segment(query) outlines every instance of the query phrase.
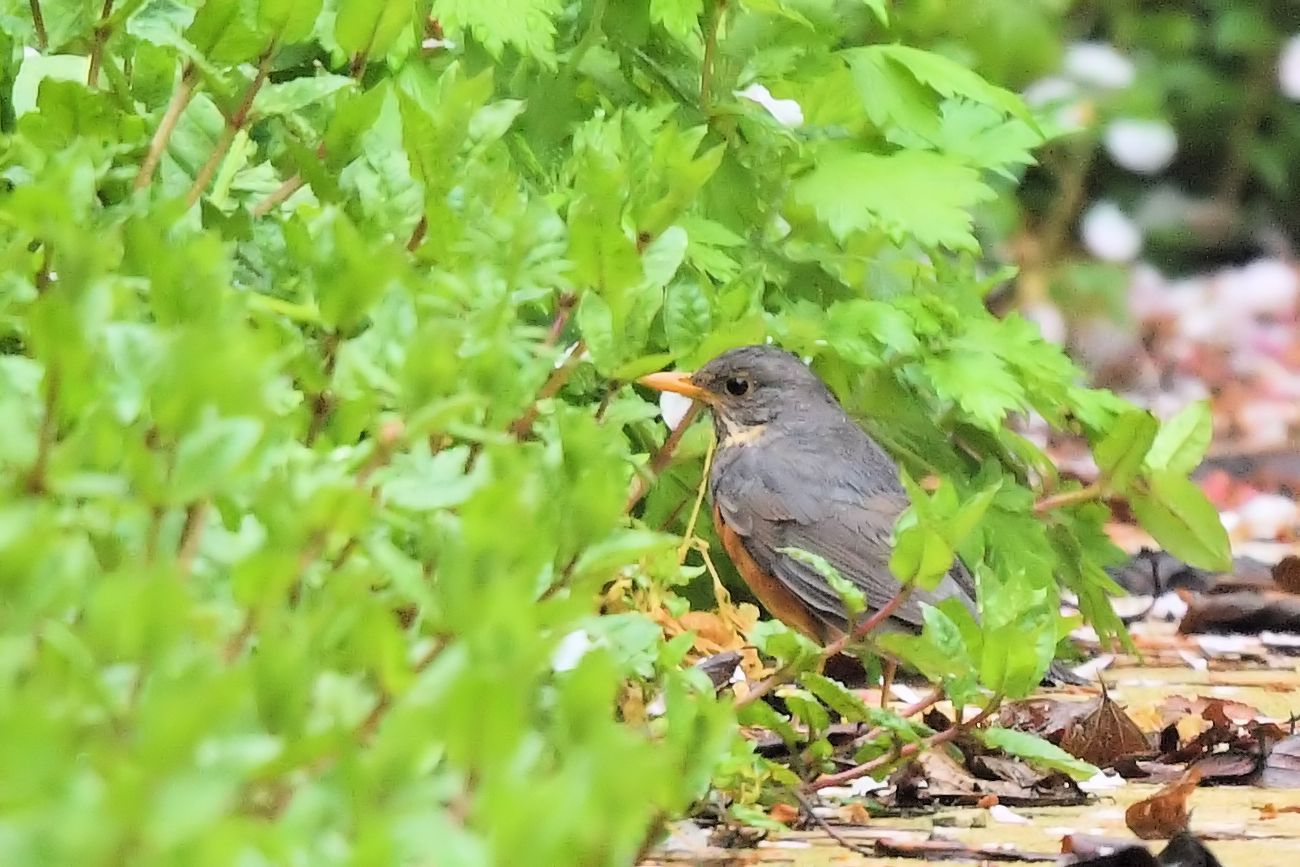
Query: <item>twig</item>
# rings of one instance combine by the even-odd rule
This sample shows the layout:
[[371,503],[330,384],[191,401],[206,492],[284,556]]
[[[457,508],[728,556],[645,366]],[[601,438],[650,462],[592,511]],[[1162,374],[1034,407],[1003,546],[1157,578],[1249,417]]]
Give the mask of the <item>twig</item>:
[[30,7],[38,49],[43,54],[48,48],[48,37],[42,12],[40,5],[40,0],[29,0]]
[[813,822],[817,824],[821,829],[825,833],[840,846],[852,852],[870,857],[875,855],[874,851],[854,843],[843,836],[821,816],[816,813],[814,807],[805,794],[798,790],[794,790],[793,794],[803,810]]
[[660,474],[670,461],[685,432],[698,416],[702,408],[700,402],[693,402],[679,423],[652,457],[645,473],[637,476],[633,483],[624,511],[629,513],[649,490],[651,479]]
[[585,343],[580,339],[570,350],[562,363],[554,369],[539,391],[534,401],[524,413],[511,424],[510,431],[516,438],[522,439],[530,433],[538,415],[540,402],[555,396],[572,375],[585,350]]
[[285,201],[301,188],[305,182],[300,173],[295,173],[264,199],[257,203],[251,210],[251,215],[255,218],[264,216]]
[[702,60],[699,99],[701,110],[708,114],[712,95],[712,82],[716,58],[718,33],[726,6],[726,0],[713,0],[712,6],[705,14],[706,19],[703,23],[704,33],[704,51]]
[[824,775],[815,780],[804,785],[803,790],[809,792],[835,786],[840,786],[867,775],[878,768],[886,766],[898,760],[912,756],[924,749],[931,749],[953,740],[963,732],[978,725],[990,717],[1000,704],[1001,696],[995,694],[981,712],[968,721],[957,720],[951,727],[920,742],[909,743],[890,753],[836,774]]
[[426,234],[428,225],[427,216],[421,216],[419,220],[414,228],[406,246],[408,252],[415,252],[419,247],[423,241]]
[[311,447],[322,432],[334,406],[334,400],[330,393],[329,385],[335,371],[340,340],[337,332],[329,331],[322,340],[323,370],[325,384],[320,391],[311,397],[311,415],[308,430],[304,439],[304,444]]
[[557,304],[556,312],[543,343],[547,346],[553,346],[559,339],[576,305],[576,295],[567,292],[561,294]]
[[[935,687],[929,693],[898,711],[898,716],[904,719],[914,716],[927,710],[942,700],[945,694],[941,687]],[[853,742],[854,750],[881,737],[887,732],[883,726],[876,726],[863,735],[856,737]]]
[[134,188],[138,190],[148,186],[157,167],[180,117],[192,98],[197,78],[194,65],[187,63],[183,69],[178,87],[173,94],[162,119],[151,140],[150,148],[135,177]]
[[1095,500],[1101,498],[1105,492],[1105,487],[1099,482],[1095,482],[1085,487],[1041,498],[1034,505],[1034,513],[1043,514],[1052,510]]
[[45,373],[44,410],[39,430],[37,453],[26,480],[26,488],[29,493],[39,495],[46,491],[49,457],[56,440],[57,428],[57,407],[59,399],[61,382],[57,367],[47,366]]
[[256,74],[246,89],[234,113],[227,118],[212,153],[199,171],[186,197],[187,206],[193,206],[199,199],[207,187],[237,134],[247,123],[255,97],[265,81],[268,73],[274,49],[272,44],[263,54],[259,62]]
[[186,577],[190,574],[207,524],[206,518],[211,504],[206,500],[200,500],[189,504],[186,510],[184,523],[178,547],[177,564],[181,574]]
[[87,75],[87,86],[94,89],[97,85],[103,52],[109,33],[109,18],[112,12],[113,0],[104,0],[100,18],[93,30],[92,44]]
[[[818,657],[818,661],[823,663],[841,652],[852,642],[860,639],[874,630],[891,616],[910,596],[912,586],[906,585],[882,607],[860,624],[823,648]],[[794,665],[786,665],[776,671],[735,702],[736,709],[742,708],[770,693],[779,686],[790,681],[805,669]]]

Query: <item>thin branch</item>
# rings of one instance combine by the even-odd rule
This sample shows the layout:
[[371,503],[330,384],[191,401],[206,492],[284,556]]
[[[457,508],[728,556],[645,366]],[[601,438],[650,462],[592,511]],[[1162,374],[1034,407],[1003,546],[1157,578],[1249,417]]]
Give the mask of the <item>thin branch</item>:
[[[887,603],[856,627],[822,649],[818,656],[818,662],[823,663],[843,651],[852,642],[859,640],[877,628],[905,603],[911,592],[911,585],[902,587]],[[736,709],[742,708],[767,695],[783,684],[791,681],[806,669],[797,665],[786,665],[776,671],[735,702]]]
[[682,564],[695,539],[695,528],[702,506],[703,501],[708,484],[709,475],[716,447],[716,439],[710,439],[701,474],[701,479],[699,484],[691,513],[686,526],[683,541],[678,551],[678,564]]
[[134,183],[135,190],[142,189],[149,185],[180,117],[192,98],[197,78],[195,67],[187,62],[182,71],[180,82],[169,103],[162,119],[151,140],[149,150],[137,173]]
[[1099,482],[1095,482],[1085,487],[1041,498],[1034,505],[1035,514],[1043,514],[1052,510],[1079,504],[1099,499],[1105,494],[1105,487]]
[[332,380],[337,363],[337,355],[341,339],[335,331],[329,331],[322,340],[323,370],[325,384],[322,389],[311,397],[311,415],[308,429],[303,443],[309,447],[313,446],[316,440],[324,430],[325,425],[334,408],[335,402],[330,392],[329,385]]
[[816,813],[813,805],[802,791],[795,790],[793,794],[803,810],[811,820],[819,826],[824,833],[842,847],[854,853],[870,857],[874,856],[874,851],[850,841],[841,834],[821,816]]
[[726,0],[713,0],[711,8],[705,12],[705,19],[702,23],[704,31],[704,50],[701,68],[699,100],[701,109],[707,114],[710,110],[712,97],[713,77],[716,60],[718,34],[726,6]]
[[37,453],[26,480],[26,490],[32,494],[40,494],[46,492],[49,458],[57,437],[57,409],[61,387],[61,379],[56,367],[47,366],[44,378],[44,404],[42,420],[39,428]]
[[419,220],[414,228],[406,246],[408,252],[415,252],[419,247],[423,241],[426,234],[428,225],[427,216],[421,216]]
[[510,425],[510,432],[516,437],[522,439],[530,433],[538,415],[540,402],[555,396],[569,379],[579,363],[585,350],[585,343],[579,340],[570,350],[562,363],[554,369],[539,391],[536,398],[526,411]]
[[229,149],[236,135],[247,123],[255,97],[266,80],[275,46],[270,46],[262,55],[254,78],[245,91],[235,112],[227,118],[212,153],[199,171],[186,197],[187,206],[193,206],[203,194]]
[[256,204],[251,210],[251,214],[255,219],[264,216],[284,202],[306,184],[300,173],[295,173],[264,199]]
[[184,576],[190,575],[207,523],[206,519],[210,508],[210,501],[200,500],[189,504],[186,510],[184,523],[178,547],[177,562],[180,573]]
[[93,88],[97,86],[103,51],[109,34],[109,20],[112,10],[113,0],[104,0],[99,21],[94,26],[87,78],[87,86]]
[[694,401],[681,420],[650,460],[645,472],[635,478],[623,512],[630,512],[648,491],[652,480],[660,474],[668,465],[684,434],[701,412],[702,404]]
[[920,742],[909,743],[885,755],[835,774],[824,775],[815,780],[804,785],[804,791],[811,792],[834,786],[840,786],[870,774],[875,770],[916,754],[924,749],[931,749],[953,740],[961,734],[985,721],[999,708],[1001,696],[995,694],[979,714],[967,721],[956,720],[951,727]]
[[30,7],[38,49],[43,54],[48,48],[48,36],[40,4],[40,0],[29,0]]

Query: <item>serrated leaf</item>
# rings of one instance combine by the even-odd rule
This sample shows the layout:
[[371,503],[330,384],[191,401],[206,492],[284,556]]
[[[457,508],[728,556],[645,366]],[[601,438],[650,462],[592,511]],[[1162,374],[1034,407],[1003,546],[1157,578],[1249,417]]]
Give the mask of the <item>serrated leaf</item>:
[[670,350],[679,357],[693,351],[708,335],[712,326],[712,309],[699,284],[693,281],[681,280],[669,286],[666,293],[663,314],[665,334]]
[[434,0],[431,13],[449,35],[469,31],[493,57],[500,57],[507,46],[552,67],[555,61],[554,49],[555,19],[564,7],[560,0]]
[[1124,490],[1132,476],[1141,468],[1144,459],[1159,429],[1159,424],[1150,413],[1142,410],[1134,410],[1119,417],[1102,440],[1093,450],[1094,458],[1103,477],[1114,490]]
[[861,699],[842,684],[819,673],[807,672],[800,677],[800,682],[819,699],[848,722],[866,722],[873,716],[873,711]]
[[1231,566],[1231,549],[1228,537],[1217,510],[1206,498],[1201,489],[1181,474],[1168,471],[1155,471],[1146,480],[1146,485],[1129,491],[1129,502],[1141,525],[1170,553],[1185,560],[1192,565],[1211,570],[1225,571]]
[[609,306],[600,295],[594,292],[586,292],[579,305],[576,318],[578,326],[593,360],[601,371],[611,372],[622,358],[616,343],[614,318]]
[[1032,734],[1015,730],[997,727],[974,730],[974,734],[989,748],[1000,750],[1025,760],[1039,767],[1064,773],[1077,780],[1084,780],[1095,776],[1100,772],[1095,766],[1074,757],[1060,748]]
[[970,207],[993,196],[975,170],[931,152],[905,151],[886,156],[863,153],[836,153],[819,160],[816,167],[793,184],[794,199],[810,208],[840,240],[864,230],[878,229],[897,241],[910,235],[923,245],[975,252],[979,247],[971,231]]
[[649,9],[650,21],[661,25],[674,37],[683,41],[699,40],[700,34],[699,20],[703,10],[703,0],[650,0]]
[[1189,404],[1167,421],[1162,424],[1145,456],[1145,466],[1151,470],[1164,470],[1178,474],[1188,474],[1198,467],[1211,442],[1213,426],[1209,401],[1198,401]]

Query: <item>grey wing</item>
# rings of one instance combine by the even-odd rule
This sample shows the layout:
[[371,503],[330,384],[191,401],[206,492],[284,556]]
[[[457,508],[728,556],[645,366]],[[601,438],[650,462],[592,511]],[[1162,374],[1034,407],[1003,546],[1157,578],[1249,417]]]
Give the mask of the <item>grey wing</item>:
[[[800,548],[822,556],[864,593],[870,610],[877,610],[895,596],[899,586],[889,569],[890,537],[895,520],[907,505],[906,494],[891,485],[876,485],[872,492],[851,484],[809,483],[791,491],[778,491],[762,468],[729,478],[722,476],[715,487],[714,498],[724,522],[744,540],[747,551],[764,571],[779,579],[821,622],[839,632],[847,628],[847,619],[839,596],[815,569],[779,551],[787,547]],[[918,628],[922,622],[921,601],[933,604],[951,595],[970,603],[970,595],[955,575],[949,575],[934,593],[915,591],[894,615],[899,620]],[[782,473],[784,479],[798,478],[798,474]]]

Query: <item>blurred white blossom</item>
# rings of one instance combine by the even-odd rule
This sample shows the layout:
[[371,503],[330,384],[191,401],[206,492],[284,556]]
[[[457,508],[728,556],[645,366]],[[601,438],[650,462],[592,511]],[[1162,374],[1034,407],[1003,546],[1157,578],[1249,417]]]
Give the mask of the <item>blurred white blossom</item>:
[[791,99],[779,99],[774,97],[766,87],[755,82],[743,90],[735,92],[735,96],[753,101],[763,107],[781,124],[788,127],[797,127],[803,124],[804,120],[802,110],[798,102]]
[[1279,62],[1278,75],[1281,91],[1289,99],[1300,101],[1300,33],[1289,39],[1285,44]]
[[591,650],[600,645],[585,630],[579,629],[566,634],[560,641],[553,652],[551,659],[551,667],[557,673],[569,671],[575,668],[583,657]]
[[1151,174],[1161,171],[1169,165],[1177,151],[1177,138],[1174,129],[1162,120],[1125,119],[1114,120],[1107,127],[1104,134],[1104,144],[1113,161],[1124,169],[1142,174]]
[[1135,68],[1131,61],[1108,43],[1098,42],[1076,42],[1067,47],[1064,60],[1064,69],[1069,76],[1082,83],[1108,89],[1122,89],[1131,85],[1136,76]]
[[693,402],[691,398],[672,392],[661,392],[659,402],[661,416],[669,428],[676,428],[681,422]]
[[1143,241],[1141,230],[1114,203],[1107,201],[1098,201],[1090,207],[1083,217],[1081,229],[1083,243],[1092,255],[1106,262],[1128,262],[1136,258],[1141,249]]

